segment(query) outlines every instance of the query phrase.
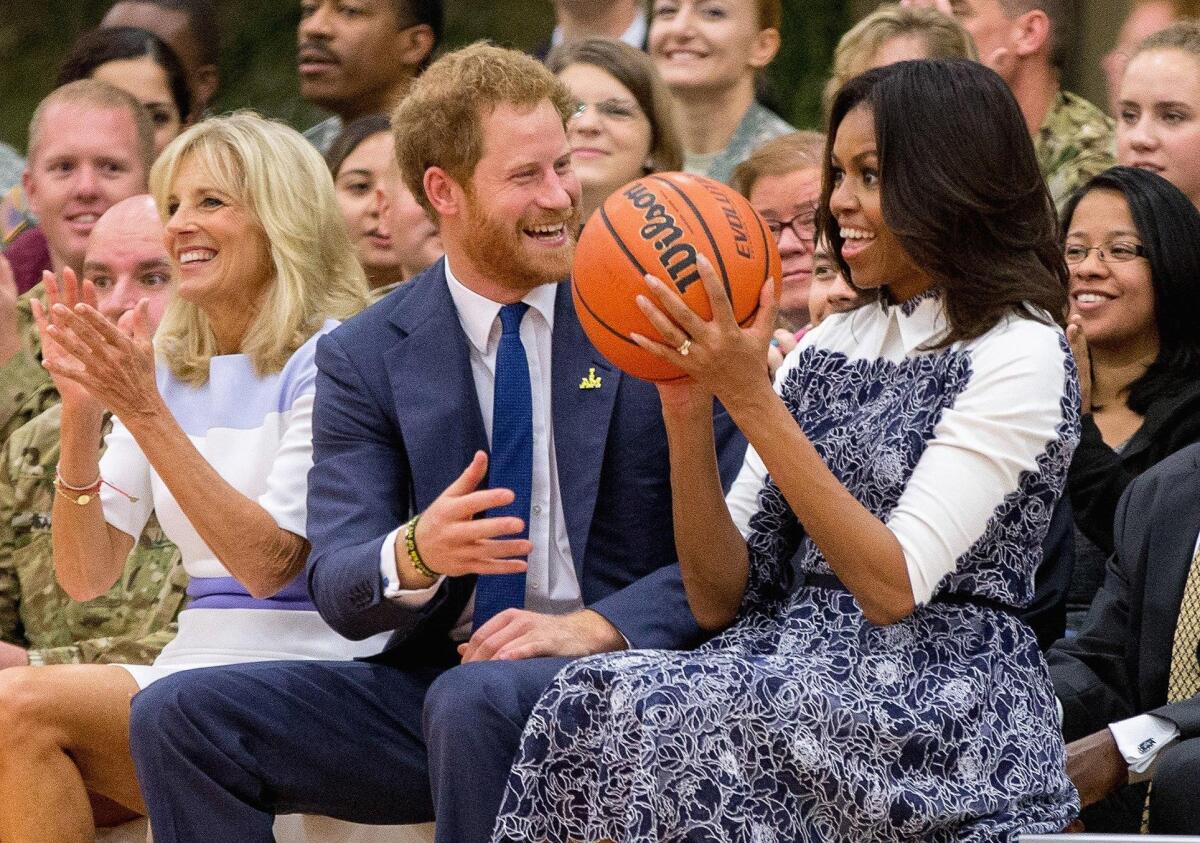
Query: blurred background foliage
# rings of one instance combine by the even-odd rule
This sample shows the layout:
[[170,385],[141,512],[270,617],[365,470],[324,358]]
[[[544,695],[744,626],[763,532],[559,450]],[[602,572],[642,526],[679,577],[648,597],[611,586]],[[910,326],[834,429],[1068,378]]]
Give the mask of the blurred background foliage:
[[[223,40],[221,55],[222,89],[214,108],[219,112],[248,106],[304,129],[323,116],[298,97],[294,56],[299,0],[217,0]],[[28,120],[38,101],[48,93],[62,57],[76,36],[96,25],[113,0],[1,0],[0,5],[0,139],[24,150]],[[784,0],[783,48],[768,74],[768,101],[797,127],[819,128],[819,94],[829,69],[833,46],[851,24],[879,4],[879,0]],[[529,49],[546,40],[553,24],[552,0],[446,0],[447,30],[444,49],[487,37],[516,48]],[[1078,0],[1079,24],[1073,35],[1074,49],[1066,77],[1066,85],[1101,104],[1105,101],[1097,65],[1100,55],[1109,47],[1130,0]]]
[[[294,57],[299,0],[218,0],[222,39],[221,61],[222,87],[214,108],[219,112],[247,106],[305,129],[323,116],[298,97]],[[3,0],[0,16],[0,139],[24,151],[28,119],[37,103],[51,89],[59,63],[76,36],[96,25],[113,0],[33,0],[19,4],[14,0]],[[852,20],[850,4],[841,0],[785,0],[783,47],[770,72],[769,98],[798,126],[816,126],[819,121],[819,93],[829,66],[833,45]],[[446,0],[447,28],[445,47],[457,46],[486,37],[517,48],[530,49],[547,39],[554,23],[551,0]]]

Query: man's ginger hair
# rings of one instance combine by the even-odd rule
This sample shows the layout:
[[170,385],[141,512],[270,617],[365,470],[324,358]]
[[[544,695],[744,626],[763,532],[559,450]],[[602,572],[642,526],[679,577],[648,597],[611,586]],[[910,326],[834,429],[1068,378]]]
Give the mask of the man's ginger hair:
[[397,158],[405,185],[430,215],[437,217],[424,189],[424,175],[430,167],[439,167],[469,190],[471,177],[483,153],[482,121],[501,105],[532,108],[544,101],[552,102],[565,124],[574,112],[574,100],[564,85],[540,62],[521,52],[479,42],[445,55],[432,64],[413,84],[391,116]]

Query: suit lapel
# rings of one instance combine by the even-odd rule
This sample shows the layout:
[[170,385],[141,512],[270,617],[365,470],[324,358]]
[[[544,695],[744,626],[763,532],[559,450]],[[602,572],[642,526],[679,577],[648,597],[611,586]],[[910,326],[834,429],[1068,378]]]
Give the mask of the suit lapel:
[[402,333],[401,341],[384,357],[398,421],[413,476],[414,508],[423,510],[462,473],[476,450],[487,450],[487,442],[474,384],[468,348],[446,280],[441,261],[413,282],[414,288],[398,302],[390,318]]
[[[552,409],[558,478],[572,556],[577,573],[582,584],[582,564],[586,555],[589,530],[595,508],[609,428],[622,374],[597,352],[584,333],[575,313],[569,283],[558,286],[552,344]],[[595,384],[589,375],[593,369],[600,386],[584,388],[584,381]]]
[[[1148,686],[1146,699],[1165,699],[1177,618],[1190,565],[1194,554],[1200,518],[1200,467],[1194,463],[1186,472],[1162,477],[1158,483],[1166,499],[1162,506],[1152,507],[1154,522],[1149,526],[1150,538],[1147,544],[1147,558],[1140,560],[1139,578],[1144,589],[1140,659],[1144,683]],[[1153,582],[1146,579],[1147,568],[1155,571]]]

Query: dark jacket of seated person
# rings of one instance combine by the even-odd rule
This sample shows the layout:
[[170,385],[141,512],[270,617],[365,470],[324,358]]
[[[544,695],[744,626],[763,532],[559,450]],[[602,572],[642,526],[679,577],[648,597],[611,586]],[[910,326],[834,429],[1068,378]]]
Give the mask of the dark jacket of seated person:
[[1068,769],[1084,804],[1104,800],[1082,816],[1088,831],[1138,830],[1145,798],[1145,785],[1124,786],[1129,779],[1152,775],[1150,831],[1160,833],[1200,833],[1200,802],[1196,786],[1200,779],[1200,571],[1197,555],[1200,526],[1200,444],[1182,449],[1134,480],[1120,500],[1114,525],[1116,551],[1109,562],[1104,583],[1077,638],[1057,642],[1047,655],[1056,693],[1062,704],[1064,736],[1068,742]]
[[[447,286],[443,260],[433,267],[332,333],[318,348],[318,397],[314,412],[314,467],[309,478],[310,591],[321,614],[332,627],[353,640],[394,629],[388,647],[375,660],[396,665],[433,664],[448,666],[459,661],[451,635],[474,590],[475,576],[446,578],[434,598],[416,609],[385,597],[380,571],[380,545],[395,527],[429,506],[488,445],[472,374],[468,345]],[[566,530],[583,603],[613,624],[634,648],[687,648],[702,638],[686,600],[674,547],[667,442],[656,388],[613,367],[588,341],[573,310],[568,284],[557,290],[552,338],[552,405],[554,446]],[[722,479],[727,489],[740,467],[746,442],[719,405],[715,420]]]

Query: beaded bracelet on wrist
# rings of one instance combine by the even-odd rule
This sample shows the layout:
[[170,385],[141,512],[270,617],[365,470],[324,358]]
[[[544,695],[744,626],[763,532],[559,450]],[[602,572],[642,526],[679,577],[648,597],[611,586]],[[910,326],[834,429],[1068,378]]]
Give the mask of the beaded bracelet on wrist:
[[416,527],[420,517],[416,515],[405,525],[404,538],[406,550],[413,568],[424,577],[433,580],[438,579],[440,575],[431,569],[424,563],[417,546],[415,535]]

